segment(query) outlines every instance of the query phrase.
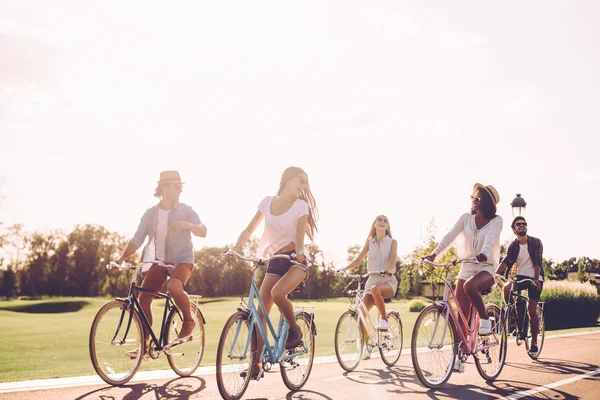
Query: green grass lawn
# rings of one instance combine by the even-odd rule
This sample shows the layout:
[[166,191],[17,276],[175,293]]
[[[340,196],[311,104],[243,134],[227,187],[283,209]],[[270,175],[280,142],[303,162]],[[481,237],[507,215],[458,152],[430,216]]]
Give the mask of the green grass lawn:
[[[0,302],[0,355],[0,382],[75,376],[95,374],[89,358],[88,339],[91,324],[96,312],[110,299],[86,298],[56,298],[44,300],[16,300]],[[350,306],[350,301],[345,298],[313,301],[293,300],[295,305],[314,307],[315,321],[317,327],[316,356],[334,355],[333,333],[339,316]],[[202,362],[204,366],[215,364],[216,349],[221,331],[226,320],[239,306],[239,298],[200,299],[200,307],[206,319],[206,348]],[[404,334],[404,348],[410,347],[410,339],[414,323],[418,313],[408,312],[408,300],[395,300],[387,306],[400,312]],[[161,370],[170,368],[165,357],[162,353],[158,360],[143,363],[141,370]],[[155,327],[161,321],[163,302],[157,300],[154,304]],[[279,315],[275,306],[271,316],[276,325]]]

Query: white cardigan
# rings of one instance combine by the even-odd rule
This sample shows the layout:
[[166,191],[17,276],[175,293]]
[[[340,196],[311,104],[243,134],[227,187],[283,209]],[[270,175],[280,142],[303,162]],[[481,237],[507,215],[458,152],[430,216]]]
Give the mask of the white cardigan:
[[499,264],[500,252],[500,234],[503,225],[503,221],[501,217],[497,216],[480,229],[477,229],[475,222],[475,214],[464,213],[459,219],[454,226],[444,237],[433,253],[437,256],[442,253],[462,234],[462,238],[457,247],[458,254],[460,258],[464,258],[475,257],[481,253],[487,257],[487,261],[497,268]]

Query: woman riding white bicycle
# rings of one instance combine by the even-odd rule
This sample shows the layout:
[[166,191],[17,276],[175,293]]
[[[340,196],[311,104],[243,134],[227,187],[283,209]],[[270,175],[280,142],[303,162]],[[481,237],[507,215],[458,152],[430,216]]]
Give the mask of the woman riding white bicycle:
[[[296,254],[296,260],[301,263],[305,263],[304,246],[304,237],[306,233],[312,241],[317,228],[318,212],[314,198],[310,190],[307,174],[299,167],[288,167],[282,175],[277,196],[268,196],[263,199],[258,206],[258,210],[247,227],[241,234],[236,242],[235,249],[240,253],[242,246],[246,243],[263,219],[265,220],[265,228],[258,248],[257,257],[263,258],[268,254]],[[307,276],[306,270],[293,264],[288,260],[279,258],[270,262],[259,293],[268,314],[274,302],[290,325],[285,347],[292,350],[301,343],[302,333],[296,321],[292,304],[286,296],[299,286]],[[253,369],[253,380],[263,374],[261,365],[256,365]],[[257,350],[261,350],[264,344],[259,335]],[[264,315],[259,311],[261,320],[266,329]]]
[[[500,234],[504,220],[496,212],[496,205],[499,201],[499,194],[493,186],[475,183],[471,197],[471,212],[462,215],[451,230],[447,233],[438,246],[427,259],[432,261],[454,242],[461,233],[463,237],[458,249],[460,259],[475,258],[481,263],[485,262],[483,267],[475,263],[463,263],[458,276],[456,288],[456,297],[464,316],[469,314],[471,304],[475,307],[481,319],[479,331],[480,335],[490,334],[491,328],[491,322],[486,311],[482,297],[480,293],[490,288],[494,285],[495,268],[499,265],[500,245]],[[469,328],[465,325],[461,327],[467,336]]]
[[[378,330],[387,330],[389,327],[384,300],[392,298],[395,294],[398,286],[398,282],[394,274],[396,270],[397,246],[397,241],[392,238],[391,229],[388,218],[384,215],[378,215],[372,224],[369,235],[361,252],[354,261],[341,270],[356,269],[368,254],[367,269],[370,272],[377,272],[384,271],[387,275],[371,275],[366,282],[363,303],[368,311],[375,305],[380,313],[381,318],[377,327]],[[369,336],[364,326],[365,332],[365,338]],[[360,311],[364,313],[362,307]]]

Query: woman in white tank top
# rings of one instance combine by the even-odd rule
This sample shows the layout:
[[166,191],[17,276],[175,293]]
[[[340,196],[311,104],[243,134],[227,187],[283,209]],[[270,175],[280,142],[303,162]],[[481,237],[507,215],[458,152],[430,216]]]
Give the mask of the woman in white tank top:
[[377,328],[380,330],[387,330],[389,326],[387,319],[384,299],[392,298],[395,294],[399,283],[393,274],[396,272],[397,248],[397,241],[392,238],[390,225],[387,217],[379,214],[373,223],[368,237],[361,252],[355,260],[342,270],[357,268],[368,253],[367,268],[369,272],[374,271],[384,271],[389,275],[374,275],[369,277],[365,285],[365,291],[363,297],[364,306],[369,310],[375,305],[381,315],[381,319]]
[[[269,254],[296,253],[296,258],[298,262],[305,264],[304,245],[305,233],[312,241],[317,228],[318,213],[314,198],[310,190],[307,174],[301,169],[297,167],[289,167],[284,172],[281,178],[277,196],[267,196],[261,202],[256,213],[247,227],[241,234],[235,245],[236,250],[241,253],[243,247],[264,218],[265,227],[260,243],[257,256],[264,257]],[[292,304],[287,297],[307,276],[306,270],[291,264],[289,260],[277,259],[270,262],[259,291],[260,296],[268,314],[275,303],[290,325],[285,349],[292,349],[298,346],[302,337],[302,333],[296,321]],[[261,364],[253,369],[254,379],[263,374]],[[263,346],[262,339],[258,334],[257,349],[261,350]],[[264,317],[259,309],[259,314],[266,329]]]

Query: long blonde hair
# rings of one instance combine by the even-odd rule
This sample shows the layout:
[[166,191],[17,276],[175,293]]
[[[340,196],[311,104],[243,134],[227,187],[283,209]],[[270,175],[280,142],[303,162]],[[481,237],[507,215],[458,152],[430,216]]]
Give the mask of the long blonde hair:
[[279,196],[289,180],[292,179],[301,174],[307,175],[307,184],[306,189],[301,192],[299,198],[307,202],[309,209],[308,219],[306,227],[306,233],[313,242],[314,240],[314,235],[318,230],[317,222],[319,217],[319,215],[315,200],[310,189],[308,181],[308,176],[305,171],[298,167],[291,166],[291,167],[286,168],[281,177],[278,193]]
[[367,240],[374,238],[375,238],[376,234],[376,230],[375,225],[377,221],[377,218],[382,217],[386,218],[388,221],[387,223],[386,234],[392,239],[391,226],[389,222],[389,218],[386,217],[388,216],[382,215],[378,215],[373,222]]

